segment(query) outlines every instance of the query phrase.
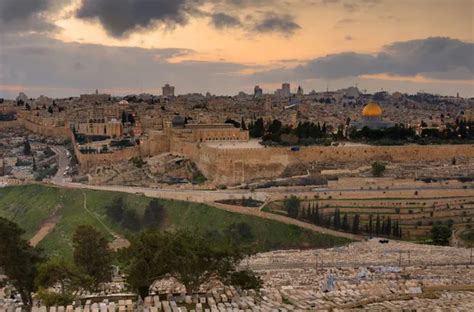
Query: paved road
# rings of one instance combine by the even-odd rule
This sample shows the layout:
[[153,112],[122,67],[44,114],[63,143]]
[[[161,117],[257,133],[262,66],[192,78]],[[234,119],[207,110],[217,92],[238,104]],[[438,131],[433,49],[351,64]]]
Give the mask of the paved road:
[[68,155],[68,152],[66,148],[62,146],[51,146],[51,150],[55,152],[58,157],[58,170],[56,174],[52,179],[53,184],[61,185],[67,182],[67,180],[64,176],[66,169],[70,163]]

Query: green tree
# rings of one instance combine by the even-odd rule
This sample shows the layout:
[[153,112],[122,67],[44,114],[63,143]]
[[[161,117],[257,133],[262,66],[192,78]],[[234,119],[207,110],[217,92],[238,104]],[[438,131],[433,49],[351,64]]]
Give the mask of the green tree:
[[392,232],[393,237],[398,237],[399,235],[399,222],[397,221],[395,221],[393,225]]
[[0,217],[0,268],[2,268],[9,281],[15,288],[21,296],[23,303],[28,306],[32,304],[32,298],[31,293],[37,289],[34,281],[37,274],[37,267],[43,260],[40,250],[31,247],[27,241],[21,238],[25,232],[14,223],[4,218]]
[[265,133],[265,129],[263,119],[261,118],[259,118],[252,126],[250,129],[249,134],[252,138],[258,138],[262,137]]
[[333,224],[333,225],[335,229],[339,229],[341,226],[340,216],[340,212],[339,208],[336,208],[334,213]]
[[317,202],[315,210],[312,217],[313,221],[313,223],[317,225],[321,224],[321,218],[319,210],[319,205]]
[[181,230],[173,233],[153,231],[146,231],[139,234],[131,240],[131,245],[122,253],[122,257],[127,261],[127,281],[132,289],[136,290],[142,298],[147,295],[150,287],[155,280],[168,276],[172,276],[185,285],[188,294],[197,291],[202,283],[208,282],[212,278],[217,278],[223,281],[228,280],[239,262],[245,255],[237,245],[228,244],[219,240],[214,239],[199,232],[194,232]]
[[[38,273],[35,282],[39,289],[38,296],[46,306],[61,305],[66,305],[71,303],[75,297],[74,293],[81,281],[80,274],[74,264],[71,262],[61,258],[53,258],[40,265],[38,269]],[[58,284],[60,285],[60,294],[47,289]]]
[[158,228],[163,221],[165,216],[165,208],[160,202],[158,199],[152,199],[149,203],[145,210],[144,216],[143,219],[143,223],[144,227],[149,228]]
[[53,258],[42,264],[38,267],[38,273],[35,282],[38,287],[47,288],[54,286],[57,284],[59,284],[61,288],[61,294],[72,293],[76,289],[77,285],[77,281],[80,274],[74,264],[71,262],[62,258]]
[[392,225],[390,216],[388,216],[387,219],[386,223],[385,230],[384,234],[388,236],[390,236],[392,228]]
[[360,215],[358,214],[356,214],[353,219],[352,230],[353,233],[355,234],[359,233],[360,219]]
[[244,222],[241,222],[237,223],[233,223],[226,229],[225,234],[226,234],[228,238],[230,238],[233,243],[238,244],[247,243],[252,241],[254,237],[254,235],[252,231],[252,228],[248,225],[249,224]]
[[32,152],[30,143],[28,139],[26,139],[24,143],[23,152],[25,156],[29,156],[32,155]]
[[74,262],[84,278],[81,281],[83,287],[90,290],[96,290],[100,284],[110,281],[112,276],[112,264],[113,256],[111,251],[108,246],[108,243],[105,237],[93,227],[89,225],[82,225],[77,227],[73,236],[73,256]]
[[136,211],[132,209],[125,209],[123,215],[122,224],[125,228],[135,232],[140,230],[141,228],[141,222],[139,217]]
[[248,270],[244,270],[242,271],[238,271],[231,274],[230,277],[229,284],[240,287],[242,289],[255,289],[257,290],[261,288],[263,284],[261,278],[256,275],[253,271]]
[[293,218],[297,218],[298,216],[300,205],[300,199],[295,196],[290,196],[289,198],[285,199],[284,204],[284,206],[287,212],[289,217]]
[[372,165],[372,175],[375,177],[381,177],[383,176],[386,169],[386,166],[383,164],[379,162],[374,162]]
[[381,234],[381,229],[380,216],[377,214],[375,229],[375,233],[378,235]]
[[342,224],[342,230],[347,232],[348,231],[350,230],[349,221],[348,223],[348,218],[347,214],[344,214]]
[[369,218],[368,231],[370,236],[372,236],[373,232],[373,215],[371,214],[370,213]]
[[436,224],[432,226],[431,233],[433,244],[437,245],[441,245],[445,246],[449,245],[449,241],[451,237],[452,232],[450,227],[446,225],[438,224]]
[[126,207],[122,196],[119,196],[114,199],[110,205],[106,207],[106,213],[109,218],[114,221],[118,223],[121,223],[123,218],[125,207]]
[[247,130],[247,127],[244,119],[242,116],[241,122],[241,126],[242,130]]

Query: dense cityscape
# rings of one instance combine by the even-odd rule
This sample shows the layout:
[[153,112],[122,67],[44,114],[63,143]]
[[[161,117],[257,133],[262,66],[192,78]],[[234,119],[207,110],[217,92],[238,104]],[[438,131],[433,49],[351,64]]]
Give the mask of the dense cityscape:
[[0,13],[0,312],[118,312],[415,311],[474,311],[474,47],[472,35],[473,5],[471,0],[397,2],[389,0],[295,0],[281,1],[187,0],[1,0]]

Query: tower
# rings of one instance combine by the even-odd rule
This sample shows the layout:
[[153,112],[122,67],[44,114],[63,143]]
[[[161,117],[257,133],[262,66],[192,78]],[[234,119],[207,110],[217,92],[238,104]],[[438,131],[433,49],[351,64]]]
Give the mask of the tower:
[[162,87],[162,94],[163,96],[168,98],[176,96],[175,95],[175,87],[168,84],[166,84],[166,85]]

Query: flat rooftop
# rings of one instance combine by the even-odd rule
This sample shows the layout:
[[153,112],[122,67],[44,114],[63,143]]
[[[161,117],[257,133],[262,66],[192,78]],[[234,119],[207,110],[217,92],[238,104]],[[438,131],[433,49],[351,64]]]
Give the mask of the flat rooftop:
[[215,148],[226,149],[247,149],[264,148],[264,146],[260,144],[258,140],[249,140],[248,142],[238,141],[219,141],[209,142],[203,143],[203,145]]
[[228,129],[231,128],[235,128],[234,125],[227,123],[217,123],[213,124],[187,124],[186,123],[185,128],[192,129],[220,129],[224,128]]

